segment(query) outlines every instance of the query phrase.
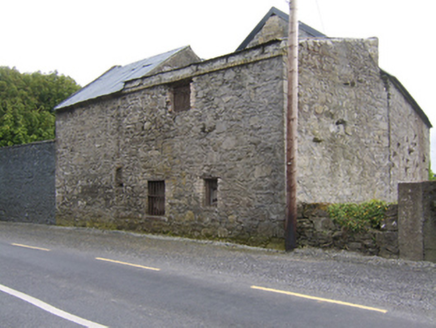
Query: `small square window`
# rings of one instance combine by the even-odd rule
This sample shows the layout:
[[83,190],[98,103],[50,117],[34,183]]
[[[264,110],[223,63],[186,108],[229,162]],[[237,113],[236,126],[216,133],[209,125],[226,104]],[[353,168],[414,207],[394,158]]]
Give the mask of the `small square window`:
[[147,213],[148,215],[161,216],[165,215],[165,181],[148,181],[148,202]]
[[186,111],[190,109],[190,81],[184,81],[183,83],[179,83],[174,85],[172,89],[173,107],[174,112]]
[[205,205],[208,206],[217,206],[218,200],[218,179],[216,178],[212,178],[208,179],[205,179]]

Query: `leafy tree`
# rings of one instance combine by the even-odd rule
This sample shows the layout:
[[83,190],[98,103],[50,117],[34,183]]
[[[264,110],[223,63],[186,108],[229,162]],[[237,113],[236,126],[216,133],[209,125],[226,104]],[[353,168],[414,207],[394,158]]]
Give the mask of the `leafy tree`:
[[53,112],[53,108],[62,101],[69,97],[73,93],[81,89],[72,78],[61,75],[56,71],[47,75],[40,72],[22,74],[14,68],[0,67],[0,147],[21,144],[37,141],[52,139],[55,137],[55,117]]

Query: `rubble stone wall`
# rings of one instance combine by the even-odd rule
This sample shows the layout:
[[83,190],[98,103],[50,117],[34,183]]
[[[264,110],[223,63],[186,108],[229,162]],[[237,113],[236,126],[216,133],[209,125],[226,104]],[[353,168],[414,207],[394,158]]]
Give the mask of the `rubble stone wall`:
[[[272,41],[251,49],[128,82],[121,93],[57,113],[57,168],[56,175],[57,223],[63,224],[85,225],[211,238],[225,238],[255,244],[268,244],[274,239],[283,239],[283,225],[285,205],[285,147],[284,118],[286,106],[286,42]],[[300,40],[299,103],[298,200],[305,203],[326,202],[330,203],[361,202],[376,198],[395,202],[398,192],[393,188],[399,176],[394,172],[399,166],[393,166],[391,147],[407,134],[422,133],[416,142],[425,142],[403,158],[416,164],[410,167],[411,178],[418,179],[429,165],[421,157],[427,151],[428,129],[419,127],[402,132],[403,126],[392,112],[402,110],[404,99],[395,94],[391,96],[377,64],[374,40],[329,40]],[[147,214],[149,181],[165,181],[165,215],[153,216]],[[191,109],[180,112],[174,111],[172,92],[174,82],[189,81]],[[206,180],[210,178],[218,179],[218,206],[206,206]],[[404,124],[423,126],[423,122],[417,119]],[[413,110],[409,105],[403,105],[409,115],[413,116]]]
[[297,232],[298,245],[301,247],[308,246],[326,249],[341,249],[353,251],[368,255],[375,255],[387,258],[398,258],[399,254],[398,243],[398,205],[389,205],[386,215],[380,230],[372,229],[362,232],[350,232],[338,225],[334,223],[327,212],[328,204],[324,203],[314,203],[312,204],[300,204],[298,213]]
[[381,199],[392,202],[397,200],[397,184],[401,181],[420,181],[428,179],[429,156],[429,127],[412,106],[410,102],[384,74],[377,65],[377,40],[331,39],[329,40],[310,40],[300,41],[299,64],[299,142],[298,163],[299,201],[310,203],[317,202],[361,202],[373,199]]
[[429,127],[422,123],[422,119],[393,84],[388,79],[387,86],[389,97],[390,144],[390,156],[391,168],[390,172],[391,180],[391,189],[396,191],[399,182],[412,181],[427,181],[429,176],[430,157],[429,159],[430,150]]
[[[58,112],[56,129],[58,141],[57,150],[57,223],[63,224],[85,225],[182,235],[200,238],[216,237],[233,239],[254,244],[265,243],[274,238],[283,238],[284,198],[284,128],[283,117],[284,95],[284,69],[281,49],[277,47],[278,55],[251,63],[246,53],[234,58],[229,68],[215,69],[215,61],[199,64],[197,71],[205,70],[207,74],[192,74],[192,67],[176,72],[165,72],[140,83],[146,83],[159,79],[161,83],[71,110]],[[171,86],[174,80],[186,78],[186,70],[191,81],[191,107],[188,111],[172,112]],[[165,216],[152,216],[147,214],[148,198],[148,181],[165,180]],[[218,206],[208,206],[205,202],[205,181],[215,177],[218,181]],[[166,79],[170,82],[162,83]]]
[[304,202],[358,202],[367,201],[374,198],[392,201],[396,199],[396,193],[389,190],[389,125],[387,107],[387,95],[379,69],[373,59],[365,40],[308,40],[300,43],[299,142],[299,190],[298,199]]

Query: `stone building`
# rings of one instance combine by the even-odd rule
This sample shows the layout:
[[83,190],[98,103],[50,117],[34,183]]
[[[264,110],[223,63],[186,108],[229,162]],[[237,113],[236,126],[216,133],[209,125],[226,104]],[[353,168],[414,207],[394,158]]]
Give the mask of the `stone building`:
[[[286,107],[286,39],[287,15],[273,7],[235,52],[209,60],[200,60],[188,46],[122,67],[116,66],[74,95],[56,107],[56,199],[58,224],[95,226],[201,237],[222,237],[254,243],[277,237],[282,239],[285,204],[285,143],[284,118]],[[359,202],[374,198],[396,201],[398,181],[418,181],[427,179],[429,163],[429,130],[431,125],[425,114],[397,79],[378,67],[378,39],[332,39],[300,23],[299,78],[299,100],[298,201],[303,202]]]

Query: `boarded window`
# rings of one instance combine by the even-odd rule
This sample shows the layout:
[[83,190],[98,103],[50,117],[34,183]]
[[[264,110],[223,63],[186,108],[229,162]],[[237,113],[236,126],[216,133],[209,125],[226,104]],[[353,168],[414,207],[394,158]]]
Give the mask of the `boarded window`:
[[186,82],[181,83],[173,86],[173,106],[174,112],[176,112],[185,111],[190,109],[190,81],[186,81]]
[[218,179],[216,178],[212,178],[208,179],[205,179],[205,205],[208,206],[217,206],[218,200]]
[[165,181],[148,181],[148,203],[147,214],[151,215],[160,216],[165,215]]

